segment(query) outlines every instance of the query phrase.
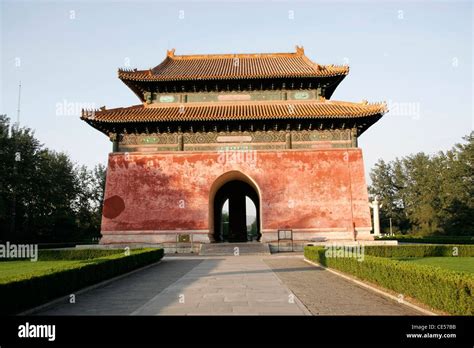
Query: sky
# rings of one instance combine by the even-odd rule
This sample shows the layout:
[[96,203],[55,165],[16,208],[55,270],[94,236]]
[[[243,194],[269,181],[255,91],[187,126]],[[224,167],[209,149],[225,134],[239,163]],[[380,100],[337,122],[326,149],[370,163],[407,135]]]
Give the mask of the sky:
[[108,138],[79,119],[81,108],[106,106],[110,108],[138,104],[139,100],[117,77],[118,67],[146,69],[156,66],[165,58],[167,49],[176,48],[176,54],[293,52],[296,45],[304,45],[306,56],[320,64],[349,64],[350,72],[333,94],[332,99],[359,102],[363,100],[374,102],[386,101],[391,111],[360,137],[359,145],[363,150],[367,174],[378,159],[390,160],[418,152],[434,153],[448,149],[472,131],[474,123],[472,103],[473,89],[473,6],[471,1],[295,1],[0,1],[0,50],[1,54],[0,113],[17,120],[18,86],[21,80],[21,102],[20,125],[32,128],[36,136],[47,148],[66,152],[76,164],[91,166],[105,162],[112,146]]

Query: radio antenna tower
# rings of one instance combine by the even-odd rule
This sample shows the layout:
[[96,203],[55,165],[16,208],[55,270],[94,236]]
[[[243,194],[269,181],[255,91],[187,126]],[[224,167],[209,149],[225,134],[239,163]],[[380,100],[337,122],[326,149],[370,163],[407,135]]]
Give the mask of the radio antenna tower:
[[19,83],[18,106],[17,107],[17,120],[16,124],[17,130],[19,129],[20,121],[20,111],[21,93],[21,80]]

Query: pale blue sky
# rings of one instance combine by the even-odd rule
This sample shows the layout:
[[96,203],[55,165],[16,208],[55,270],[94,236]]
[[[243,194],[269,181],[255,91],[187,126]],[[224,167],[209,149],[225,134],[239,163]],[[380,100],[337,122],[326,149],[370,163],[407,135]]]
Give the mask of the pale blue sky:
[[454,1],[384,2],[378,1],[250,2],[184,1],[178,2],[134,1],[54,1],[1,1],[1,90],[0,111],[15,119],[19,80],[22,80],[21,124],[33,128],[38,138],[49,148],[67,152],[77,163],[91,166],[100,162],[105,163],[111,146],[106,136],[79,120],[79,113],[60,115],[57,108],[64,104],[105,106],[109,108],[137,104],[139,99],[117,78],[117,68],[129,65],[143,70],[159,64],[165,56],[166,49],[176,48],[176,54],[268,52],[292,52],[296,44],[304,45],[307,57],[321,64],[350,64],[351,70],[331,99],[353,101],[387,101],[392,111],[361,136],[359,143],[364,151],[367,173],[379,157],[388,160],[420,151],[431,153],[450,148],[473,128],[472,96],[473,12],[471,1]]

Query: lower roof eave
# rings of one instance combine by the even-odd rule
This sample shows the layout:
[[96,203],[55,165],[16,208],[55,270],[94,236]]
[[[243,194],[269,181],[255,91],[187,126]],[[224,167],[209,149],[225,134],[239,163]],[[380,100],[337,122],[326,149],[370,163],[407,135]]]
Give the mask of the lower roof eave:
[[[199,132],[203,130],[206,132],[211,132],[215,131],[219,132],[234,131],[241,129],[241,131],[260,131],[264,130],[269,131],[274,130],[273,125],[290,125],[289,130],[283,127],[277,129],[277,131],[314,130],[357,129],[358,137],[379,120],[384,114],[371,115],[354,118],[321,117],[313,118],[297,118],[291,119],[283,118],[265,119],[247,119],[243,120],[233,119],[221,119],[209,121],[169,121],[163,122],[155,121],[123,122],[95,120],[86,118],[82,118],[86,123],[108,136],[112,134],[139,133],[157,133],[180,132]],[[263,129],[262,125],[267,125]]]

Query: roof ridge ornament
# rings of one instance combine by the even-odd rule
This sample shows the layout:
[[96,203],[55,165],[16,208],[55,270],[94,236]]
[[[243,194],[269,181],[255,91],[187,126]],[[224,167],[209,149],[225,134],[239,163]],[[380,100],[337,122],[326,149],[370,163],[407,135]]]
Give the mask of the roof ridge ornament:
[[167,50],[167,57],[172,58],[175,56],[175,48],[170,49],[172,50]]
[[303,56],[304,54],[304,47],[302,46],[296,45],[296,54],[299,56]]

